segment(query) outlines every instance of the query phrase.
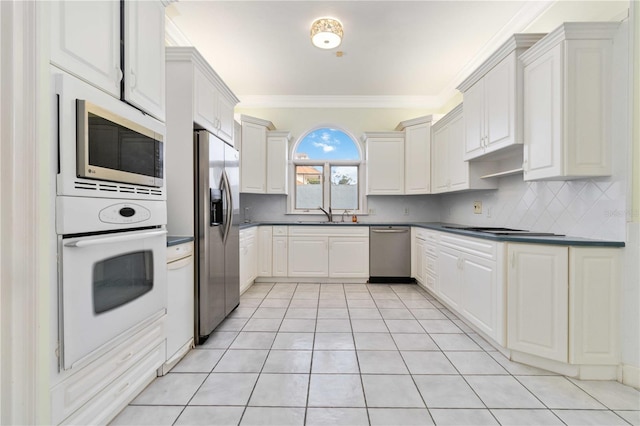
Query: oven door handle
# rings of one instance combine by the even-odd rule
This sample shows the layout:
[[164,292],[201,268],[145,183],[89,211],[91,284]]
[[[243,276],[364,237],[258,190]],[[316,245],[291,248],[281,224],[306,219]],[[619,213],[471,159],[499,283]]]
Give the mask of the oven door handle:
[[81,240],[69,242],[64,244],[65,247],[77,247],[79,248],[93,246],[102,244],[123,242],[144,239],[163,235],[168,233],[165,229],[160,231],[154,231],[145,233],[130,235],[126,235],[112,236],[92,239],[86,240]]

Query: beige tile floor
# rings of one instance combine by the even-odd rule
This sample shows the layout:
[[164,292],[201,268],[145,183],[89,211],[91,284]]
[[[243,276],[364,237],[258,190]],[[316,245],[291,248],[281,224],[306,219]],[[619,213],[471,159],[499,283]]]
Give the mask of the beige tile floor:
[[113,420],[112,425],[417,425],[640,425],[640,392],[614,381],[580,381],[509,361],[418,286],[401,284],[256,284],[242,296],[240,305],[217,329],[204,344],[191,351],[169,374],[154,381]]

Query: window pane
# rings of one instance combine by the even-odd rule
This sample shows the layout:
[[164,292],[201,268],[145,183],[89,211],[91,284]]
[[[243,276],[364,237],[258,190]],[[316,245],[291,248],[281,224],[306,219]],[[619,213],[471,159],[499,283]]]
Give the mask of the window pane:
[[358,166],[331,166],[331,207],[335,210],[358,210]]
[[348,160],[360,160],[360,154],[355,142],[344,132],[340,130],[328,128],[320,128],[306,135],[299,143],[294,154],[294,159],[331,160],[335,159]]
[[298,165],[296,168],[296,209],[316,209],[320,206],[323,206],[323,166],[302,166]]

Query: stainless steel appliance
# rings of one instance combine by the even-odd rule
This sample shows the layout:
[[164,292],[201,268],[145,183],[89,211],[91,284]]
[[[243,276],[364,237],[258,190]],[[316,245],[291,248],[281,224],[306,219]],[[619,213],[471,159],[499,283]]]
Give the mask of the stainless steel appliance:
[[411,238],[410,227],[406,226],[372,226],[370,229],[370,283],[402,283],[413,282],[411,275]]
[[195,136],[195,176],[196,184],[195,193],[196,289],[196,337],[199,344],[203,343],[215,328],[239,303],[239,156],[238,151],[207,131],[196,131]]
[[90,179],[95,179],[156,187],[163,187],[163,135],[86,100],[76,98],[77,148],[77,176]]

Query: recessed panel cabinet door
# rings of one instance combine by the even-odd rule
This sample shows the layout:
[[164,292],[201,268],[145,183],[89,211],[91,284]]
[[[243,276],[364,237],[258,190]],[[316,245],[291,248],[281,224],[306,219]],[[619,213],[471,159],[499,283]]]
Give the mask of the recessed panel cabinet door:
[[507,293],[508,337],[507,348],[563,362],[568,362],[568,247],[563,247],[538,244],[508,244]]
[[289,237],[288,244],[288,273],[289,277],[328,277],[328,237],[312,237],[304,236],[302,237]]
[[483,78],[464,92],[464,116],[465,138],[465,160],[473,158],[484,154],[485,148],[485,110],[484,106],[485,98],[485,83]]
[[51,39],[51,63],[86,81],[119,99],[122,76],[120,60],[120,1],[55,1],[50,3]]
[[403,138],[393,138],[381,137],[379,138],[369,138],[366,140],[367,162],[367,195],[400,195],[404,193],[404,142]]
[[429,194],[431,191],[431,125],[426,123],[421,125],[410,126],[405,129],[405,194]]
[[161,1],[128,1],[123,3],[125,8],[125,51],[124,72],[125,77],[124,92],[125,100],[145,111],[163,122],[165,117],[165,9]]
[[364,237],[360,238],[356,237],[329,237],[329,276],[338,278],[342,277],[349,278],[365,278],[369,277],[369,237]]

